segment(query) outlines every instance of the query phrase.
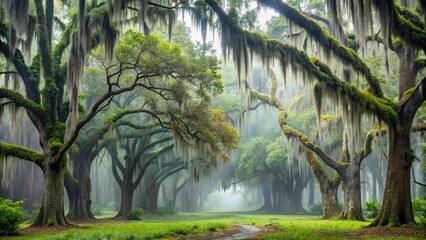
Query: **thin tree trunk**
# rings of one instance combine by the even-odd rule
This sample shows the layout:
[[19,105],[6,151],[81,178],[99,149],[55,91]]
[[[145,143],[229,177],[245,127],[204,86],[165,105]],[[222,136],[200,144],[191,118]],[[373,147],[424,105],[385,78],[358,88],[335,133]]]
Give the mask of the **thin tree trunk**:
[[308,202],[308,206],[311,206],[315,204],[314,198],[315,192],[315,178],[312,177],[311,181],[309,183],[309,193]]
[[372,199],[370,200],[377,200],[377,180],[375,174],[372,174]]

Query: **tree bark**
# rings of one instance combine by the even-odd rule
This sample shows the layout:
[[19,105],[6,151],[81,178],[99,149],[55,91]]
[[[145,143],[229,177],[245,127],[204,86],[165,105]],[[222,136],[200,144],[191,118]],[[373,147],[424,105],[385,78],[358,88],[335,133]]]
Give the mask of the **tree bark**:
[[269,183],[263,183],[261,186],[262,193],[263,197],[264,200],[263,205],[258,211],[264,211],[268,212],[272,210],[272,194],[271,187]]
[[333,183],[329,182],[329,183],[325,182],[321,183],[320,181],[320,187],[322,199],[323,210],[323,214],[322,219],[330,219],[336,217],[339,213],[338,203],[338,199],[337,195],[338,187]]
[[159,185],[155,184],[153,184],[149,189],[148,191],[149,193],[147,197],[147,205],[145,210],[148,212],[152,213],[156,211],[158,208],[158,201]]
[[91,164],[91,160],[86,157],[90,154],[82,154],[77,154],[73,160],[75,162],[73,172],[73,176],[77,182],[76,184],[68,180],[68,178],[65,178],[65,187],[66,187],[69,199],[69,211],[66,218],[73,220],[81,220],[96,219],[91,211],[91,181],[90,174]]
[[118,212],[114,218],[125,218],[126,216],[132,208],[133,202],[133,197],[135,188],[133,187],[131,183],[129,184],[128,185],[128,181],[123,181],[123,183],[120,189],[121,189],[121,198],[120,207]]
[[[64,179],[65,167],[61,164],[53,164],[46,166],[43,170],[45,181],[43,199],[41,208],[37,218],[33,225],[34,226],[53,226],[64,225],[68,223],[64,215]],[[54,162],[49,159],[45,162]]]
[[375,175],[373,173],[372,176],[372,199],[370,200],[377,200],[377,180]]
[[346,219],[351,220],[356,220],[363,221],[364,219],[362,213],[361,195],[360,174],[360,166],[358,161],[355,160],[350,162],[346,169],[345,175],[343,180],[344,202],[343,210],[339,216],[339,218],[346,220]]
[[313,177],[309,183],[309,193],[308,202],[308,206],[311,206],[315,204],[315,198],[314,200],[315,190],[315,180]]
[[387,174],[386,182],[382,204],[379,214],[371,224],[373,227],[378,225],[383,226],[387,225],[394,226],[398,226],[402,224],[411,224],[415,222],[412,211],[410,184],[410,172],[413,159],[413,153],[410,146],[410,138],[411,128],[403,127],[408,125],[404,121],[404,126],[398,124],[389,126],[389,150]]
[[288,202],[287,207],[285,212],[288,214],[304,214],[307,212],[306,211],[303,207],[302,201],[303,187],[301,186],[297,186],[297,183],[296,186],[293,190],[289,191],[288,192]]

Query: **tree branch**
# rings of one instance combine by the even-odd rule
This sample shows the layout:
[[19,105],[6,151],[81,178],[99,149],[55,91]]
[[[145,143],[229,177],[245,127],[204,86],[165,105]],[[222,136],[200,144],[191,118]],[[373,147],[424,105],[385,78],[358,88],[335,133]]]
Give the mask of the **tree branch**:
[[41,153],[18,145],[5,143],[4,142],[0,142],[0,154],[6,156],[16,157],[25,160],[30,161],[36,164],[41,167],[44,160],[44,155]]
[[380,97],[384,96],[383,90],[382,90],[377,77],[373,75],[373,74],[369,68],[362,60],[358,55],[358,54],[351,49],[346,47],[341,44],[334,38],[329,34],[319,25],[305,16],[296,9],[281,0],[257,0],[260,4],[271,7],[284,16],[288,19],[305,29],[309,34],[311,36],[320,43],[327,49],[330,50],[339,57],[346,62],[351,63],[353,67],[361,73],[365,75],[366,79],[370,86],[372,90],[373,95]]
[[0,74],[18,74],[18,72],[14,71],[0,71]]
[[187,1],[181,1],[179,2],[173,6],[167,6],[156,3],[149,1],[148,0],[148,4],[153,6],[163,8],[168,9],[170,10],[175,9],[180,5],[186,2]]
[[174,148],[174,144],[171,144],[166,147],[152,154],[143,165],[137,178],[133,184],[134,187],[136,187],[140,182],[142,178],[150,164],[162,154],[173,149]]
[[426,101],[426,77],[425,77],[409,96],[406,100],[401,103],[401,111],[404,117],[410,118],[414,117],[415,114],[422,103]]
[[426,184],[425,183],[421,183],[416,180],[415,174],[413,166],[411,168],[414,182],[419,185],[425,187],[426,187]]
[[[301,144],[308,149],[316,153],[321,159],[324,163],[336,170],[339,174],[343,175],[344,168],[348,164],[339,162],[335,160],[331,157],[321,148],[317,145],[310,141],[308,137],[302,133],[294,129],[286,123],[287,113],[286,113],[282,104],[275,96],[270,96],[266,94],[257,92],[257,91],[249,87],[247,82],[245,87],[250,91],[250,96],[256,98],[262,102],[270,105],[277,108],[279,111],[279,115],[278,120],[281,128],[283,132],[286,136],[298,139]],[[273,72],[271,78],[273,82],[277,81],[276,77]]]
[[[326,64],[322,63],[316,58],[310,58],[306,53],[280,41],[269,39],[261,35],[243,30],[236,25],[232,23],[232,21],[214,0],[205,0],[218,15],[222,23],[223,32],[230,34],[232,33],[232,38],[238,37],[241,40],[227,45],[235,51],[244,51],[245,48],[250,48],[251,52],[259,54],[263,58],[278,58],[284,66],[289,63],[296,63],[302,66],[304,71],[313,76],[320,82],[325,84],[331,91],[346,96],[354,102],[369,110],[381,119],[387,123],[393,123],[397,121],[397,116],[396,112],[397,106],[392,100],[385,98],[379,98],[367,93],[362,92],[352,85],[337,78],[328,67]],[[366,66],[355,52],[343,46],[336,40],[327,34],[326,40],[331,42],[334,47],[338,46],[339,51],[343,52],[343,55],[348,57],[347,61],[360,63],[359,68],[371,73],[367,66]],[[377,77],[370,76],[372,82],[370,85],[374,94],[378,96],[383,96],[383,92],[378,84]],[[243,56],[236,55],[234,61],[242,61]],[[312,22],[312,21],[303,16],[301,20]],[[316,23],[312,23],[321,30],[319,31],[324,31]],[[292,8],[292,12],[296,11],[298,15],[302,15],[296,10]],[[277,2],[277,0],[271,0],[271,2]],[[310,80],[315,78],[307,78]]]
[[40,103],[40,99],[38,83],[37,79],[32,76],[36,73],[32,73],[31,69],[25,64],[24,57],[19,49],[15,49],[14,54],[12,54],[9,47],[7,44],[0,40],[0,52],[4,55],[6,59],[8,59],[13,63],[16,70],[23,81],[25,86],[25,91],[28,99],[38,104]]
[[28,99],[23,96],[18,92],[5,88],[0,88],[0,98],[4,98],[8,99],[18,106],[21,106],[39,116],[43,116],[44,112],[44,110],[42,106]]

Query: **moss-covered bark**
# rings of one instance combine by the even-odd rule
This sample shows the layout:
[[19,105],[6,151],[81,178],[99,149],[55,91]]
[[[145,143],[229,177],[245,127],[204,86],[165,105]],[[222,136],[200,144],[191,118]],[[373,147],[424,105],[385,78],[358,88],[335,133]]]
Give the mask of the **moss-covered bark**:
[[[42,203],[41,208],[36,220],[33,224],[33,226],[58,226],[68,224],[64,214],[64,180],[65,168],[63,164],[47,164],[47,166],[43,167],[43,171],[45,179],[45,183]],[[44,162],[56,162],[52,159],[49,159]]]
[[382,206],[377,217],[370,225],[375,226],[379,225],[382,226],[399,226],[403,224],[410,224],[414,223],[414,219],[412,211],[411,200],[410,172],[412,163],[414,156],[410,144],[410,137],[411,131],[400,125],[390,126],[389,135],[390,147],[388,159],[388,168],[385,188]]

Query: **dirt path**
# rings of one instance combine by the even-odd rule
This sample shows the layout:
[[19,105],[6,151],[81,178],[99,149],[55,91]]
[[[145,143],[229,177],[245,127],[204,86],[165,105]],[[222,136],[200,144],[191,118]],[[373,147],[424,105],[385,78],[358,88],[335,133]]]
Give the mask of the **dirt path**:
[[240,229],[240,232],[234,234],[234,235],[222,238],[218,238],[217,240],[230,240],[245,239],[252,238],[258,236],[260,232],[260,228],[257,227],[252,225],[248,225],[236,224]]

